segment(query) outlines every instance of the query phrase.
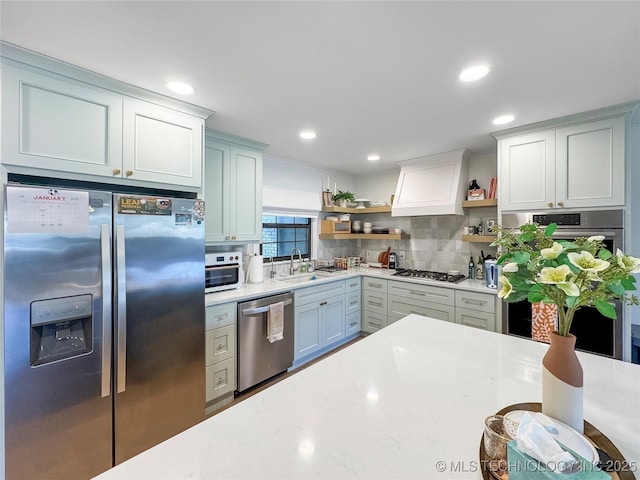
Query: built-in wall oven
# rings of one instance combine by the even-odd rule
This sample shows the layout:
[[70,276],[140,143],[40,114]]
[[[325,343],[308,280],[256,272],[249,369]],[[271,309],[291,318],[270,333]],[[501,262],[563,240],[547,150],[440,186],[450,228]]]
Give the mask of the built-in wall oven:
[[209,293],[238,288],[242,286],[244,281],[243,257],[242,252],[228,252],[224,253],[205,253],[205,293]]
[[[615,254],[617,249],[623,250],[623,210],[609,210],[607,211],[589,211],[569,213],[511,213],[502,215],[502,225],[507,228],[516,228],[525,223],[535,222],[542,226],[555,222],[558,226],[553,236],[554,239],[573,240],[579,237],[588,237],[596,235],[604,235],[604,242],[608,250]],[[570,331],[577,337],[576,348],[582,350],[618,359],[622,358],[623,307],[619,301],[612,302],[617,314],[617,320],[612,320],[603,316],[593,307],[583,307],[576,312]],[[532,305],[526,301],[503,304],[502,312],[503,332],[514,335],[532,338]]]

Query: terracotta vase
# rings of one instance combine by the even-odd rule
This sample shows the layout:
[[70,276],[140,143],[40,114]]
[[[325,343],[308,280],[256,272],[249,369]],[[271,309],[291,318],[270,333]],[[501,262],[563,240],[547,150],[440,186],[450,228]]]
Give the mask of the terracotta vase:
[[550,346],[542,361],[542,412],[546,415],[565,423],[579,432],[583,433],[584,424],[583,409],[583,370],[575,352],[576,337],[571,334],[567,336],[562,336],[555,330],[550,336]]

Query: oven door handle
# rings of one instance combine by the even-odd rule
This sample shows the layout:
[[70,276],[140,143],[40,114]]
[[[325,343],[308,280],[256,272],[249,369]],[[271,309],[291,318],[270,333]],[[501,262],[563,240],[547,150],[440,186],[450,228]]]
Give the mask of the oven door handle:
[[613,231],[601,231],[593,232],[595,231],[572,230],[568,231],[564,230],[560,232],[556,231],[552,236],[552,238],[565,239],[569,239],[579,237],[589,237],[593,236],[600,235],[607,237],[614,237],[618,234]]
[[[242,309],[242,315],[245,316],[253,316],[260,315],[269,311],[269,305],[266,306],[247,309]],[[292,304],[294,302],[290,299],[288,299],[283,302],[284,306],[287,306]]]
[[215,270],[221,270],[230,268],[234,269],[238,269],[239,268],[239,264],[227,264],[229,265],[214,266],[206,267],[205,269],[206,271]]

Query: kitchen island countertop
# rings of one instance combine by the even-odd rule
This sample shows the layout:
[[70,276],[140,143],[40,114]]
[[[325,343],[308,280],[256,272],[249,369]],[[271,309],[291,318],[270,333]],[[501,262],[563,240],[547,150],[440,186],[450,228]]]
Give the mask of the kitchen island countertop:
[[[295,284],[291,284],[281,280],[266,278],[262,283],[250,284],[243,284],[240,288],[205,294],[205,307],[233,301],[243,301],[262,296],[272,295],[318,284],[361,276],[378,277],[393,280],[444,288],[463,290],[496,295],[497,289],[488,288],[483,281],[466,279],[458,283],[419,280],[405,277],[393,276],[395,270],[376,268],[364,268],[360,267],[327,276],[318,276],[316,280]],[[313,275],[313,273],[300,275],[302,276]]]
[[[510,404],[541,401],[541,360],[548,346],[544,344],[415,315],[409,316],[311,366],[97,477],[102,480],[254,478],[413,478],[441,480],[482,479],[478,466],[478,451],[485,417]],[[640,366],[578,352],[584,371],[584,417],[614,442],[634,470],[640,468]]]

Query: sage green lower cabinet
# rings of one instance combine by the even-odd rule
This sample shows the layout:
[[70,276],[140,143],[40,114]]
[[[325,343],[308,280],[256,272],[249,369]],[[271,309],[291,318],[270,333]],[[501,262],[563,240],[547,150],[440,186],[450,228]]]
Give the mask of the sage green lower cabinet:
[[345,297],[345,337],[350,338],[359,334],[361,330],[361,296],[362,298],[361,288],[362,282],[361,277],[355,277],[345,281],[346,285],[345,288],[346,292]]
[[206,401],[205,414],[210,414],[233,400],[236,386],[236,325],[237,305],[234,301],[229,303],[207,307],[205,315],[205,349]]
[[455,318],[455,302],[454,297],[455,291],[451,289],[400,281],[388,281],[388,287],[387,312],[389,323],[392,323],[410,314],[416,314],[447,321],[453,322]]
[[371,277],[363,277],[362,284],[363,300],[362,331],[369,333],[373,333],[387,326],[387,294],[388,280]]
[[461,324],[491,331],[495,331],[495,309],[496,295],[473,292],[461,291],[455,291],[455,303],[456,307],[455,316],[455,322]]
[[295,317],[294,367],[299,366],[343,344],[360,333],[360,277],[296,289],[294,293]]

